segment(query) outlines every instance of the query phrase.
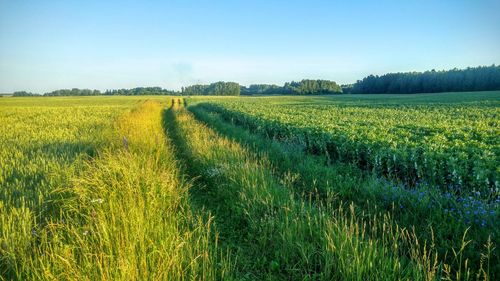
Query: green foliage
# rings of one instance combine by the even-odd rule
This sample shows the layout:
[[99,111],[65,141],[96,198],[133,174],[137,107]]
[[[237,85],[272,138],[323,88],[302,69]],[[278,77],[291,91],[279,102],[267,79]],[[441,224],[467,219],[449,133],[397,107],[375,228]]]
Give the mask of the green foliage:
[[103,94],[100,90],[80,89],[76,88],[70,89],[61,89],[46,93],[42,95],[35,94],[23,91],[13,93],[13,96],[18,97],[43,96],[57,97],[58,96],[95,96],[104,95],[108,96],[121,95],[129,96],[164,95],[174,95],[177,93],[175,91],[164,89],[160,87],[138,87],[136,88],[128,89],[124,89],[106,90]]
[[[463,235],[466,231],[471,243],[461,252],[467,259],[473,271],[481,271],[480,267],[483,256],[479,253],[484,251],[484,245],[488,244],[491,237],[498,237],[500,231],[497,226],[498,216],[494,214],[499,207],[499,203],[487,204],[474,200],[441,195],[438,190],[421,187],[417,189],[407,189],[399,187],[392,182],[373,177],[369,171],[363,171],[352,164],[333,161],[326,155],[313,155],[301,150],[300,146],[289,145],[251,132],[231,117],[206,110],[203,104],[194,104],[188,107],[197,117],[219,133],[227,137],[245,145],[259,155],[266,155],[273,165],[275,171],[285,178],[291,178],[289,185],[296,194],[317,194],[320,201],[327,200],[333,193],[346,202],[353,202],[365,214],[378,214],[384,210],[391,210],[391,215],[398,226],[414,230],[416,236],[421,241],[432,241],[442,263],[454,263],[453,258],[447,254],[453,249],[459,249],[463,242]],[[492,266],[490,271],[499,273],[500,267]],[[498,256],[498,249],[492,249],[491,257]],[[494,263],[499,259],[493,258]]]
[[[300,97],[282,98],[196,97],[187,102],[204,101],[193,107],[204,124],[183,108],[185,102],[180,99],[141,96],[123,97],[102,96],[98,97],[6,98],[0,101],[0,230],[0,280],[489,280],[498,276],[498,202],[486,227],[457,220],[446,208],[462,204],[460,211],[476,211],[462,206],[478,202],[445,197],[436,188],[421,196],[422,189],[395,189],[394,182],[372,176],[373,167],[359,165],[359,158],[336,157],[327,145],[334,137],[343,136],[343,145],[355,155],[363,151],[373,153],[391,149],[401,154],[391,164],[404,168],[404,154],[415,145],[425,149],[455,147],[460,153],[448,157],[446,162],[460,167],[461,161],[467,161],[461,149],[468,147],[476,154],[475,147],[498,154],[496,119],[498,104],[495,95],[483,93],[472,99],[466,94],[462,98],[440,97],[414,98],[411,104],[401,97],[371,96]],[[498,160],[481,156],[472,165]],[[433,161],[428,168],[440,171],[439,161]],[[224,91],[224,86],[214,86],[212,91]],[[380,146],[366,146],[384,139]],[[491,169],[483,164],[478,171]],[[453,135],[445,134],[448,126]]]
[[22,91],[17,91],[12,94],[13,97],[29,97],[40,96],[38,95],[30,92]]
[[124,95],[128,96],[159,95],[175,95],[176,93],[177,92],[171,90],[160,88],[162,87],[135,87],[137,88],[128,89],[106,90],[103,95]]
[[348,89],[350,93],[371,94],[378,94],[387,93],[396,94],[419,93],[449,92],[470,91],[483,91],[500,90],[500,66],[489,66],[468,68],[460,70],[455,68],[447,71],[436,71],[434,70],[422,72],[390,73],[380,76],[371,75],[355,83],[352,88]]
[[228,263],[218,254],[216,236],[210,224],[212,218],[208,215],[202,217],[192,214],[188,198],[189,184],[184,181],[178,171],[171,144],[165,139],[161,120],[164,106],[157,102],[144,102],[132,97],[124,98],[98,97],[91,99],[66,98],[62,99],[5,99],[0,106],[0,156],[0,264],[0,280],[221,280],[229,270]]
[[265,94],[274,94],[279,93],[282,91],[282,87],[272,84],[253,84],[247,87],[243,86],[241,86],[241,94],[244,95]]
[[218,82],[208,85],[194,85],[182,88],[181,95],[202,95],[223,96],[240,96],[240,87],[238,83],[232,82]]
[[277,86],[278,85],[258,84],[251,85],[248,87],[242,87],[242,94],[247,95],[261,94],[266,95],[271,95],[275,94],[280,95],[310,95],[333,94],[338,94],[342,93],[342,89],[336,82],[328,80],[313,80],[305,79],[298,82],[293,81],[291,82],[286,82],[283,87]]
[[293,81],[289,83],[285,83],[284,88],[285,92],[289,92],[292,94],[302,95],[315,94],[338,94],[342,93],[342,89],[336,82],[327,80],[302,80],[299,82],[295,82]]
[[496,136],[500,134],[495,122],[499,112],[498,107],[463,105],[419,105],[391,106],[328,105],[314,104],[303,108],[301,104],[275,103],[270,106],[270,99],[253,99],[251,100],[218,100],[206,106],[211,110],[220,112],[258,132],[273,138],[302,145],[310,152],[328,155],[333,159],[356,164],[365,169],[372,170],[378,174],[397,179],[410,186],[422,184],[437,186],[445,192],[471,195],[478,192],[481,198],[495,198],[498,194],[500,176],[496,166],[500,161],[500,145]]
[[[329,193],[319,194],[315,192],[326,182],[333,181],[332,187],[362,190],[366,187],[358,185],[370,183],[338,169],[323,180],[319,171],[313,171],[319,167],[330,168],[314,162],[303,163],[300,156],[293,162],[287,157],[273,159],[276,155],[273,151],[265,149],[255,153],[249,151],[258,146],[271,147],[267,141],[260,142],[261,136],[238,135],[238,128],[228,126],[223,129],[230,132],[228,137],[222,137],[209,127],[220,127],[213,122],[207,122],[208,127],[198,122],[181,108],[173,110],[166,119],[174,123],[169,133],[173,136],[190,175],[199,180],[192,192],[194,201],[215,214],[215,222],[220,232],[222,249],[228,248],[235,261],[236,276],[242,276],[249,280],[398,280],[402,279],[423,280],[456,279],[458,275],[465,280],[488,277],[489,267],[482,267],[478,257],[483,261],[490,260],[491,254],[481,255],[474,251],[475,270],[471,270],[471,260],[465,258],[465,251],[470,249],[463,233],[459,234],[456,255],[447,262],[438,258],[432,234],[428,240],[419,240],[415,234],[396,224],[391,214],[400,210],[372,212],[357,208],[354,204],[342,204],[343,194],[333,188]],[[439,244],[450,251],[455,248],[444,239],[445,244]],[[305,189],[295,190],[296,182],[303,182]],[[301,173],[293,169],[301,164]],[[354,190],[350,190],[352,194],[360,195]],[[212,119],[205,114],[204,120]],[[249,145],[243,147],[239,142]],[[289,150],[285,146],[281,151]],[[238,250],[233,252],[235,244]],[[371,204],[366,202],[363,207]]]
[[[301,280],[305,278],[313,280],[352,280],[383,279],[387,280],[404,279],[423,280],[430,269],[419,264],[420,251],[415,247],[415,251],[406,258],[398,258],[399,253],[404,256],[406,251],[401,245],[410,242],[411,238],[393,226],[387,218],[364,218],[356,216],[352,205],[346,212],[333,206],[314,203],[294,196],[287,184],[292,178],[277,178],[271,174],[272,168],[264,155],[253,155],[237,143],[216,134],[210,129],[198,122],[182,108],[174,108],[172,112],[166,119],[174,123],[170,131],[192,176],[200,181],[192,192],[194,200],[200,204],[199,208],[211,210],[215,214],[217,227],[221,232],[221,247],[225,248],[236,262],[234,274],[244,280]],[[384,233],[385,238],[381,240],[367,236],[367,228],[380,230],[379,237]]]
[[98,90],[82,89],[74,88],[72,89],[65,89],[57,90],[50,92],[44,94],[44,96],[92,96],[101,95],[101,92]]

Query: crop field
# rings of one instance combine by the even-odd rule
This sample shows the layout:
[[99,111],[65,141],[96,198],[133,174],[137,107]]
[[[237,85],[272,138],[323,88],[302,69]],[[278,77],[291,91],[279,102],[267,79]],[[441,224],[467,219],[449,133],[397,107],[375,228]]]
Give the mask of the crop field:
[[325,105],[321,102],[291,104],[286,102],[272,103],[272,97],[251,100],[237,101],[225,100],[204,108],[219,112],[227,119],[247,127],[251,130],[277,140],[294,143],[302,146],[312,153],[326,154],[330,158],[344,162],[356,163],[362,168],[372,170],[379,174],[398,179],[410,186],[421,184],[438,186],[444,191],[457,194],[466,194],[475,193],[485,198],[497,197],[500,184],[500,171],[496,170],[500,159],[500,129],[498,122],[500,99],[472,104],[424,104],[402,103],[390,105],[348,104]]
[[500,206],[500,92],[405,95],[357,95],[294,97],[283,96],[249,97],[175,97],[167,96],[101,97],[3,97],[0,103],[0,280],[496,280],[500,277],[499,228]]

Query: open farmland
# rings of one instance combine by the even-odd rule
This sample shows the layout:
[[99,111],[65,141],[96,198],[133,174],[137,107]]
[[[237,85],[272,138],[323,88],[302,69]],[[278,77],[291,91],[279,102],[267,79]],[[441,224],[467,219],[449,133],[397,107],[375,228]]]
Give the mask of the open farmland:
[[464,1],[449,0],[395,1],[158,1],[0,1],[0,281],[94,281],[178,281],[500,281],[500,0]]
[[[372,100],[361,97],[357,101],[355,97],[343,98],[326,98],[313,100],[290,98],[269,98],[234,100],[228,99],[210,104],[201,104],[204,108],[219,112],[227,119],[247,127],[252,131],[283,142],[292,143],[303,147],[312,153],[323,154],[334,160],[358,164],[361,168],[374,171],[378,174],[397,179],[410,187],[420,184],[437,186],[445,192],[466,195],[476,194],[484,198],[494,198],[498,195],[500,172],[497,168],[500,161],[500,128],[498,122],[500,99],[499,92],[489,95],[481,96],[475,101],[458,103],[446,103],[447,94],[436,95],[426,101],[384,96]],[[390,103],[379,103],[388,99]]]
[[170,143],[165,139],[161,120],[164,109],[169,106],[170,98],[113,98],[97,97],[93,98],[49,98],[4,99],[0,105],[0,187],[0,280],[84,280],[121,279],[135,280],[154,279],[173,280],[189,275],[210,277],[213,272],[207,265],[212,262],[205,254],[208,250],[209,228],[201,218],[192,215],[186,201],[188,186],[179,175]]
[[414,95],[350,95],[323,97],[203,97],[187,98],[159,96],[152,97],[2,98],[0,102],[0,280],[186,280],[495,280],[500,277],[499,238],[499,214],[500,92]]

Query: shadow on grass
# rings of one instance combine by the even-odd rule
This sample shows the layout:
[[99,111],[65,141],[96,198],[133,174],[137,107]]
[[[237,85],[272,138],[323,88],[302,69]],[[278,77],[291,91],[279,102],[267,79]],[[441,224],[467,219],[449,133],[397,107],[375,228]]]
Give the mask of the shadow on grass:
[[[480,253],[489,239],[489,235],[498,237],[498,229],[495,222],[497,218],[495,214],[489,217],[488,227],[482,227],[475,225],[471,227],[461,221],[460,217],[454,217],[445,211],[456,206],[456,202],[452,199],[446,201],[433,193],[421,198],[419,190],[407,190],[400,188],[396,188],[396,184],[384,179],[373,177],[370,172],[363,171],[354,166],[343,163],[335,162],[328,164],[323,157],[312,155],[293,147],[267,138],[254,132],[247,128],[233,124],[216,113],[212,114],[202,106],[196,104],[188,108],[198,120],[208,126],[219,134],[241,144],[257,155],[263,154],[267,155],[274,168],[275,177],[279,178],[288,173],[300,175],[292,184],[294,192],[298,195],[319,192],[321,198],[328,198],[327,194],[334,193],[345,202],[354,202],[359,210],[373,214],[378,213],[391,212],[393,221],[399,225],[410,229],[414,228],[420,240],[434,241],[440,256],[446,257],[452,248],[457,249],[461,248],[464,231],[468,233],[467,239],[472,239],[470,244],[463,252],[475,266],[479,264]],[[493,260],[499,265],[498,249],[494,249]],[[500,268],[495,265],[492,270],[497,272]],[[429,231],[432,226],[433,232]]]
[[199,163],[189,149],[187,140],[179,127],[175,111],[184,110],[183,108],[177,109],[177,104],[164,111],[163,115],[162,122],[166,137],[172,141],[176,158],[179,162],[180,169],[183,174],[192,181],[192,187],[189,192],[190,198],[190,202],[194,212],[199,214],[206,218],[213,215],[215,220],[215,226],[218,233],[219,242],[222,252],[231,252],[231,254],[238,255],[242,253],[248,253],[244,249],[252,246],[247,244],[248,238],[247,223],[243,215],[237,211],[237,199],[233,197],[237,191],[231,192],[224,188],[224,183],[219,179],[211,177],[207,175],[207,167],[203,163]]

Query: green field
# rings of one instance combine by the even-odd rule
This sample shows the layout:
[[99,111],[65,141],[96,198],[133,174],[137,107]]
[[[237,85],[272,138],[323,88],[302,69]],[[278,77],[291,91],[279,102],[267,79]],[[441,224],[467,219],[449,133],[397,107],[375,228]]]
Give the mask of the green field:
[[[339,98],[317,98],[313,99],[283,98],[262,98],[258,99],[218,100],[214,103],[200,105],[205,109],[219,112],[226,119],[247,127],[253,131],[277,140],[303,146],[306,150],[319,154],[325,154],[335,160],[357,164],[362,168],[372,170],[378,174],[397,179],[410,186],[421,184],[438,186],[444,191],[465,195],[472,193],[481,193],[483,198],[497,197],[500,185],[497,165],[500,161],[500,146],[498,120],[500,101],[500,93],[483,93],[476,99],[457,103],[457,97],[449,98],[451,94],[427,95],[426,102],[418,94],[408,98],[400,96],[390,98],[386,95],[376,98],[371,97],[350,96]],[[469,93],[459,96],[469,96],[473,94]]]
[[123,97],[48,97],[22,98],[4,97],[0,101],[0,280],[377,280],[497,280],[500,276],[499,238],[500,194],[500,129],[498,125],[500,110],[500,92],[478,92],[407,95],[351,95],[296,97],[275,96],[259,97],[204,97],[182,98],[162,96]]

